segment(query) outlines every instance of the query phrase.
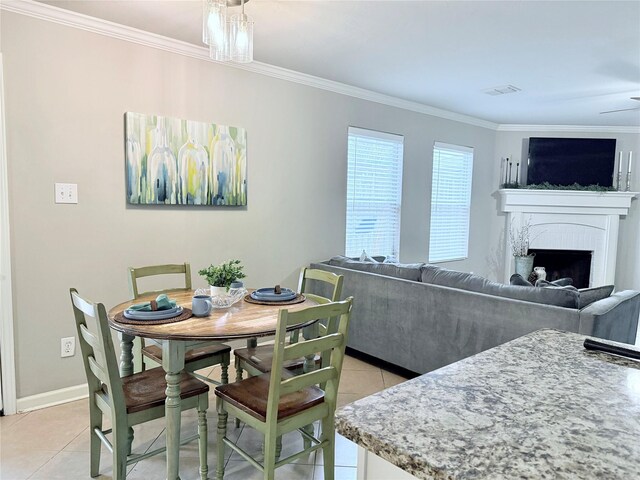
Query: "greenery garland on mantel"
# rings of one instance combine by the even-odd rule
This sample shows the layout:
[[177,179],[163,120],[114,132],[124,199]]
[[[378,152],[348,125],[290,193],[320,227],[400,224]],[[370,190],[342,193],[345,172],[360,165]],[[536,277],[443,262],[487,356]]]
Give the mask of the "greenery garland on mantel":
[[541,184],[522,185],[517,183],[505,183],[500,186],[501,189],[519,189],[542,190],[559,190],[582,191],[591,191],[602,192],[617,191],[615,187],[606,187],[598,185],[590,185],[586,186],[575,183],[571,185],[555,185],[545,182]]

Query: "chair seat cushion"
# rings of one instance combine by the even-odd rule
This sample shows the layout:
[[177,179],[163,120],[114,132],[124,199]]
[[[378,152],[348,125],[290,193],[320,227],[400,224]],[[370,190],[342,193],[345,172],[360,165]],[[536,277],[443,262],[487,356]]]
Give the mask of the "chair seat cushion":
[[[266,411],[270,380],[270,372],[261,375],[250,377],[242,381],[216,387],[215,394],[224,400],[261,421],[266,421]],[[282,396],[278,406],[278,420],[281,420],[324,402],[324,392],[320,389],[313,386]],[[283,370],[282,378],[289,378],[293,376],[290,372]]]
[[[214,344],[195,348],[186,351],[185,356],[185,364],[205,359],[212,358],[232,350],[229,346],[222,344]],[[162,365],[162,349],[156,345],[149,345],[142,348],[143,355]]]
[[[268,373],[271,369],[274,351],[273,349],[273,345],[263,345],[253,348],[243,348],[234,350],[234,355],[261,372]],[[293,359],[284,362],[283,367],[290,371],[298,371],[303,369],[305,360],[304,356],[299,358]],[[320,356],[316,354],[315,359],[316,364],[320,366]]]
[[[165,393],[166,387],[165,372],[162,368],[158,367],[122,378],[123,390],[127,409],[127,413],[133,413],[159,406],[164,405],[166,396]],[[183,372],[180,379],[181,399],[185,399],[208,392],[209,386],[188,374]]]

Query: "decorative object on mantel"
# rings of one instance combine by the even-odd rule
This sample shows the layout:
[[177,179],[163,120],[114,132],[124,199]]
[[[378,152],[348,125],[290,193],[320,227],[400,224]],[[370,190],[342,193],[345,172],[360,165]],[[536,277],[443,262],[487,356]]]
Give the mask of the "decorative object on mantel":
[[198,273],[206,278],[210,286],[212,297],[226,296],[230,286],[234,283],[246,276],[243,271],[244,266],[241,264],[240,260],[235,259],[224,262],[218,265],[211,265],[205,269],[201,269]]
[[616,190],[620,191],[621,184],[622,168],[622,163],[623,153],[621,150],[619,153],[618,167],[617,174],[616,186]]
[[519,178],[520,164],[521,163],[517,162],[515,168],[515,181],[512,180],[513,170],[513,164],[512,160],[508,157],[501,158],[501,163],[500,182],[502,182],[502,173],[504,170],[504,183],[500,183],[500,188],[519,188]]
[[629,151],[628,162],[628,168],[626,178],[626,186],[625,191],[630,191],[631,168],[632,166],[632,153],[633,152]]
[[[253,30],[254,24],[253,19],[245,14],[244,5],[247,0],[203,0],[203,42],[209,46],[209,55],[211,59],[219,61],[230,61],[238,63],[249,63],[253,61]],[[232,7],[241,5],[241,13],[228,17],[227,12],[227,7]]]
[[[622,187],[621,183],[622,179],[623,153],[624,152],[620,150],[618,160],[618,166],[616,178],[616,190],[622,191]],[[628,162],[626,175],[626,179],[624,191],[630,191],[630,187],[632,164],[632,151],[629,151],[628,158]]]
[[529,254],[529,248],[530,242],[538,236],[541,232],[536,235],[535,237],[531,238],[531,228],[530,219],[527,219],[520,227],[516,228],[512,221],[509,231],[509,241],[515,261],[515,272],[520,275],[526,280],[532,272],[535,253]]
[[154,204],[180,205],[243,206],[247,204],[246,174],[246,131],[242,128],[179,119],[175,118],[127,112],[125,116],[127,191],[127,201],[131,204],[149,205]]
[[541,184],[520,185],[514,183],[501,185],[501,188],[506,189],[514,189],[547,190],[561,190],[584,191],[594,191],[601,192],[616,191],[616,187],[605,187],[598,185],[588,185],[586,186],[577,184],[567,185],[553,185],[546,182]]
[[536,276],[536,280],[546,280],[547,275],[546,272],[545,267],[539,266],[537,266],[533,269]]

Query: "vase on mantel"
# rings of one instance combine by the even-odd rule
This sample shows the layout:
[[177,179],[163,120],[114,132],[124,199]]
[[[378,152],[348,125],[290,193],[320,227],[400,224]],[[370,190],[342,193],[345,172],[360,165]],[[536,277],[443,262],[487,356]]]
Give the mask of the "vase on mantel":
[[515,273],[520,274],[524,279],[528,279],[532,271],[533,267],[534,258],[535,254],[524,256],[514,256],[515,260]]

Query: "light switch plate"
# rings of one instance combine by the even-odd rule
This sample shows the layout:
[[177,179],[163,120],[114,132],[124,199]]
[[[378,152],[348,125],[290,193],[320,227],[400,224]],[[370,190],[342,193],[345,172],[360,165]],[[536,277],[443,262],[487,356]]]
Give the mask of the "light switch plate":
[[69,183],[55,183],[55,203],[76,204],[78,203],[78,197],[77,184]]

